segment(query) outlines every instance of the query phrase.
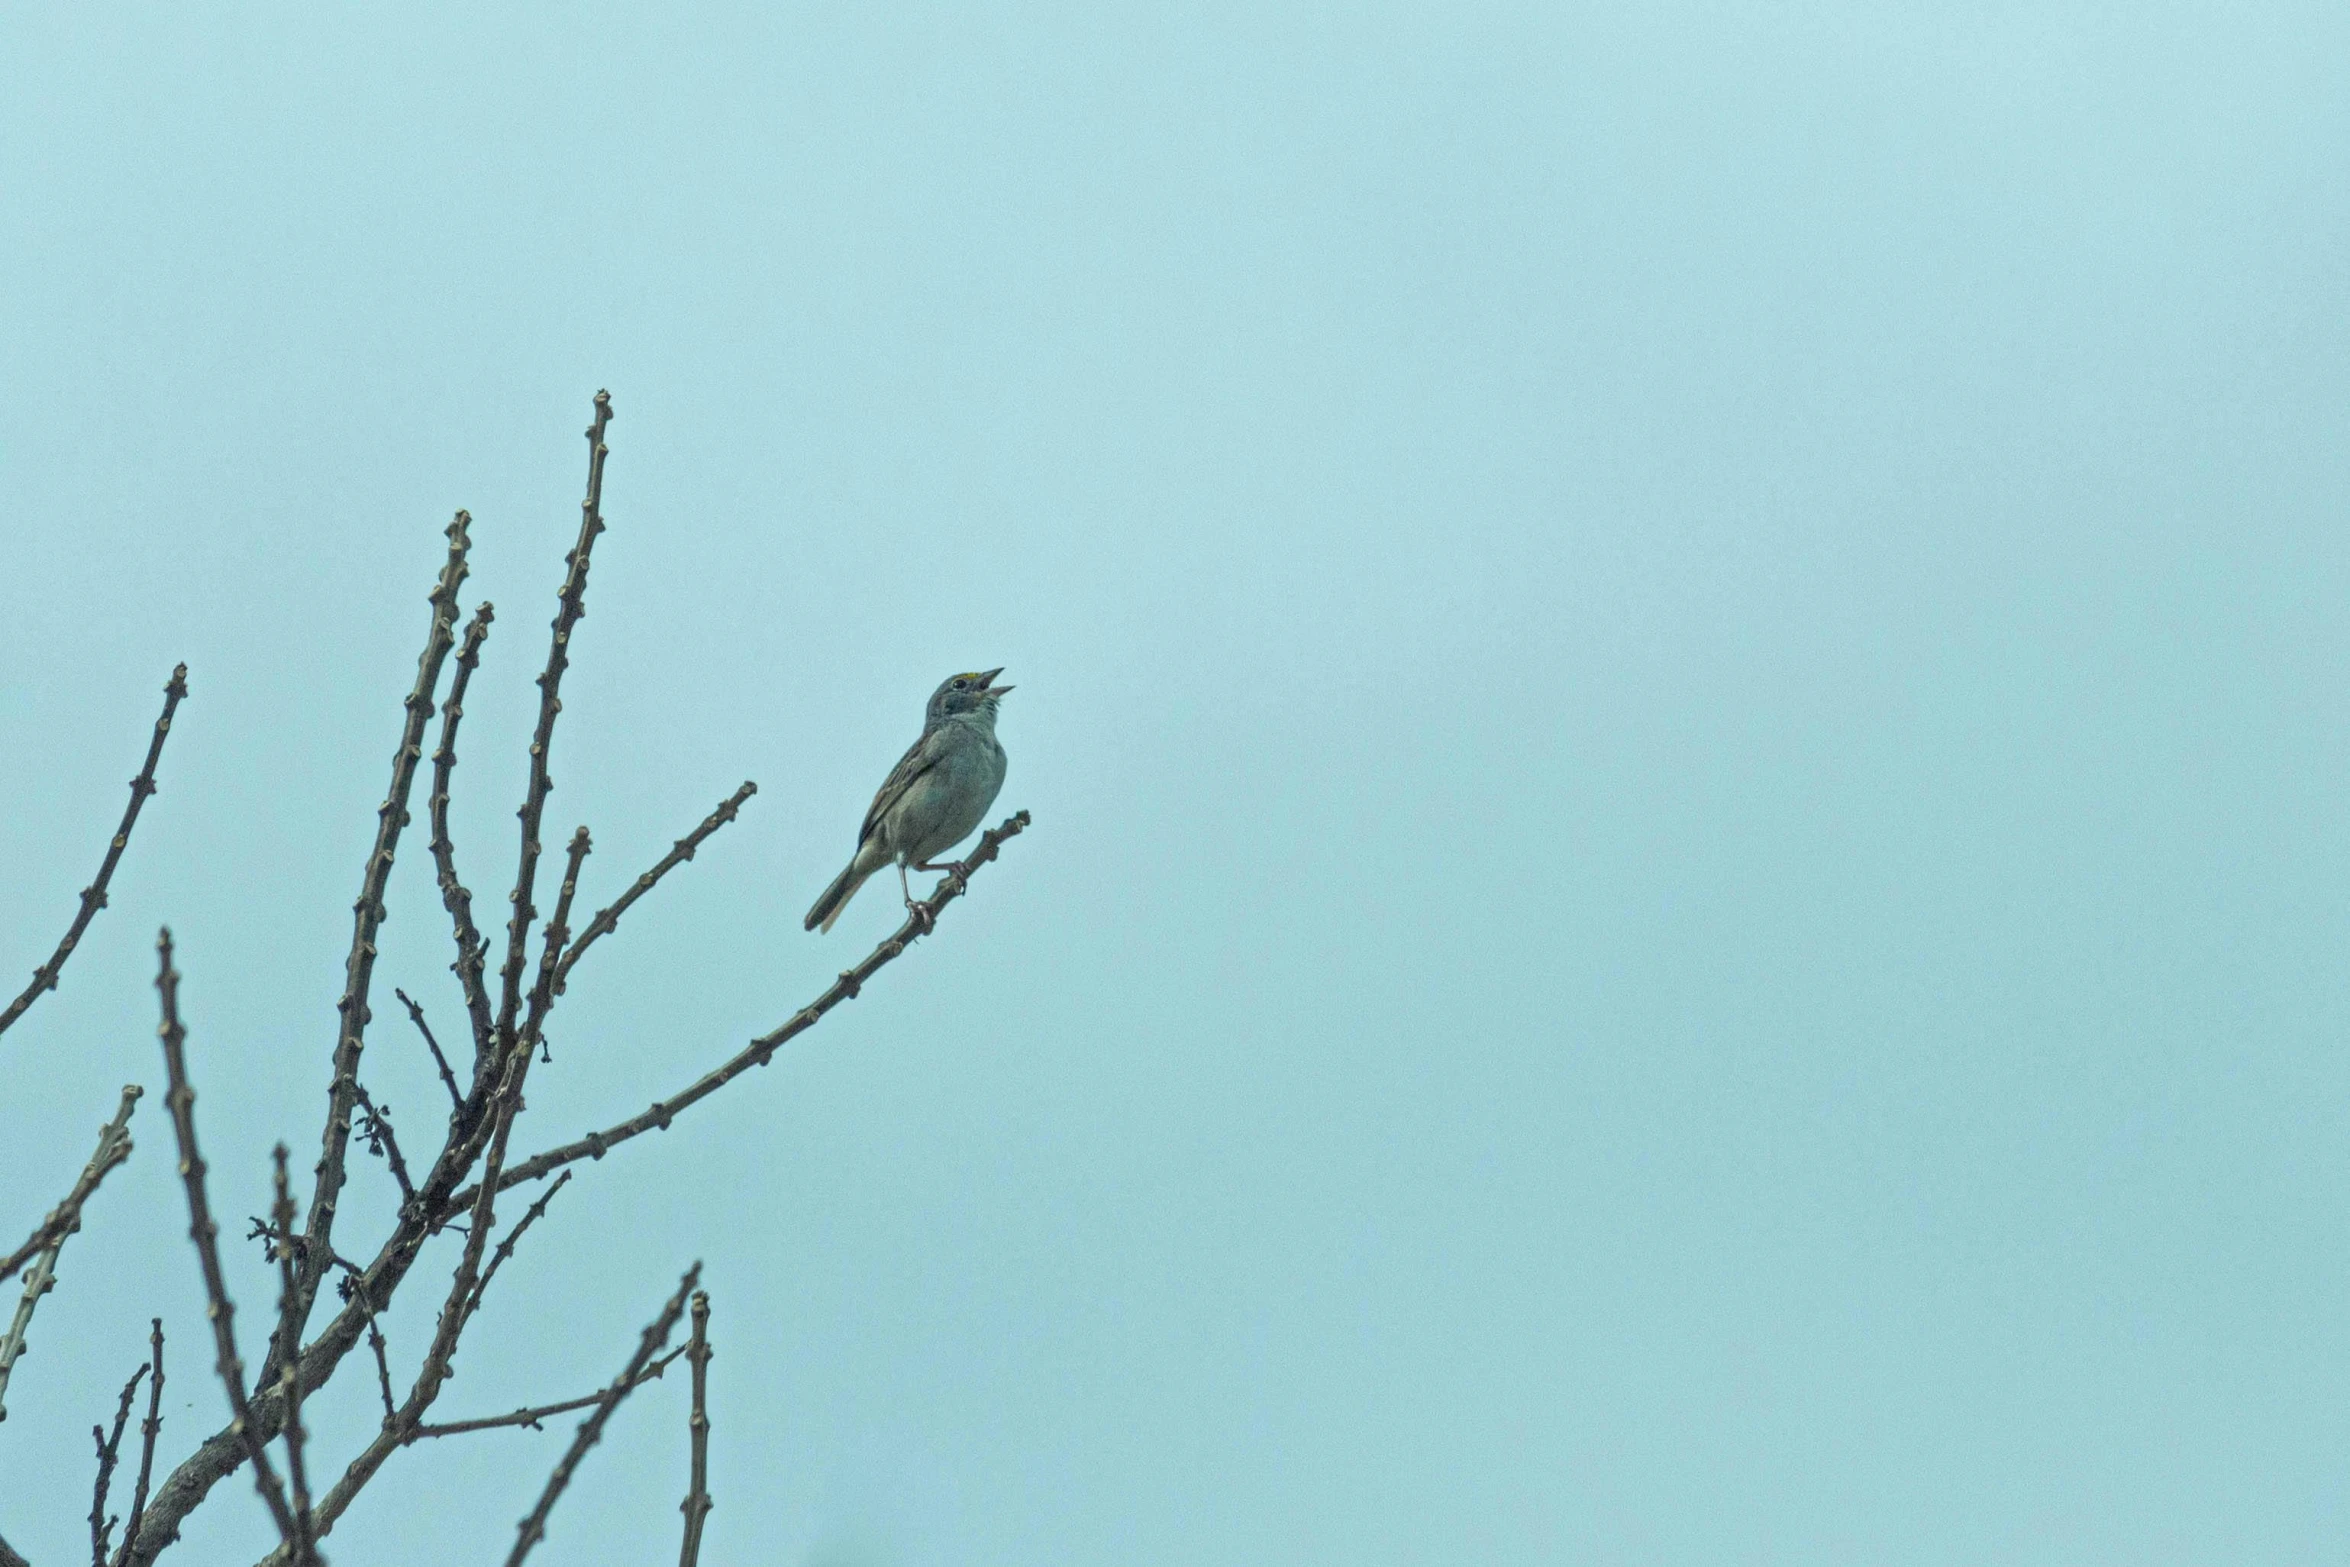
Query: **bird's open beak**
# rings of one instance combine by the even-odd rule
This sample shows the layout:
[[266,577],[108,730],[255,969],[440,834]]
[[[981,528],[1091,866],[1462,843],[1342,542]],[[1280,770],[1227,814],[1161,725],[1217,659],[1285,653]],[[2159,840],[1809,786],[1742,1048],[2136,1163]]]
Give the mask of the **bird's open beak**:
[[993,685],[996,676],[1001,674],[1004,667],[1000,666],[981,675],[983,689],[981,694],[997,698],[1015,688],[1010,685]]

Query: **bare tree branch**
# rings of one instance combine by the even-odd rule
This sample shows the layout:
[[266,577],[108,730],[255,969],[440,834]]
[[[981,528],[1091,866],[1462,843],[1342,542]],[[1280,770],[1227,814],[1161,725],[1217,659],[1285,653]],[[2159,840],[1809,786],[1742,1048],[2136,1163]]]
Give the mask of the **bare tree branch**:
[[[299,1291],[293,1247],[278,1247],[281,1286],[277,1359],[282,1368],[278,1385],[287,1409],[282,1433],[285,1442],[294,1528],[292,1543],[297,1567],[319,1567],[305,1459],[306,1434],[301,1417],[298,1305]],[[274,1180],[272,1217],[280,1236],[291,1236],[296,1215],[287,1172],[288,1149],[281,1141],[273,1150]]]
[[[911,943],[934,928],[938,912],[967,890],[968,876],[997,857],[1002,844],[1029,826],[1031,817],[1024,809],[984,834],[970,857],[939,883],[931,899],[916,906],[903,925],[859,964],[843,973],[818,998],[775,1029],[753,1040],[743,1051],[675,1095],[607,1129],[528,1158],[501,1175],[501,1186],[513,1186],[584,1158],[600,1159],[614,1146],[650,1130],[667,1128],[675,1114],[713,1093],[753,1066],[765,1066],[779,1046],[811,1027],[840,1002],[853,998],[872,975],[905,952]],[[470,1187],[440,1206],[438,1223],[463,1211],[475,1194]]]
[[165,1376],[163,1361],[164,1337],[160,1319],[152,1319],[148,1413],[141,1426],[142,1441],[140,1465],[132,1505],[122,1538],[122,1545],[115,1558],[117,1567],[129,1553],[131,1542],[139,1531],[147,1503],[154,1451],[162,1422],[159,1410]]
[[[480,1300],[482,1254],[495,1223],[493,1202],[511,1126],[521,1104],[521,1090],[532,1060],[535,1031],[551,989],[555,960],[569,934],[566,924],[580,869],[592,846],[586,827],[579,828],[570,845],[565,875],[553,918],[545,930],[540,980],[533,986],[531,1029],[506,1052],[499,1082],[487,1105],[488,1142],[483,1181],[476,1187],[471,1226],[422,1366],[406,1400],[320,1501],[316,1516],[319,1532],[327,1531],[422,1419],[450,1375],[452,1361],[461,1336]],[[368,1288],[371,1280],[363,1274],[357,1287]]]
[[[451,1422],[403,1427],[394,1446],[402,1447],[426,1440],[510,1427],[540,1430],[545,1419],[593,1406],[611,1395],[608,1389],[550,1404],[521,1408],[506,1414]],[[629,1390],[662,1377],[668,1367],[685,1355],[689,1346],[681,1346],[655,1358],[636,1377]],[[266,1557],[260,1567],[286,1567],[289,1559],[282,1546]],[[384,1388],[388,1405],[389,1389],[387,1373]]]
[[[551,1404],[519,1409],[508,1414],[447,1423],[419,1426],[407,1435],[406,1442],[413,1442],[506,1427],[540,1428],[544,1419],[592,1406],[607,1396],[608,1388],[595,1393]],[[640,1373],[631,1387],[660,1378],[671,1364],[685,1355],[688,1346],[681,1346],[655,1359]]]
[[[26,1284],[8,1331],[0,1336],[0,1400],[5,1398],[8,1378],[25,1345],[26,1332],[39,1301],[55,1285],[54,1264],[65,1238],[60,1235],[53,1244],[37,1255],[27,1277]],[[4,1419],[6,1412],[4,1405],[0,1405],[0,1419]]]
[[[539,978],[532,988],[527,1026],[522,1036],[508,1047],[504,1073],[488,1111],[492,1130],[474,1205],[467,1242],[426,1369],[436,1391],[461,1331],[479,1305],[488,1277],[477,1273],[483,1247],[495,1222],[493,1202],[511,1131],[522,1104],[522,1086],[531,1065],[538,1032],[551,1001],[554,967],[569,935],[567,921],[582,864],[593,848],[588,829],[581,825],[568,846],[566,868],[553,917],[545,929]],[[508,1256],[521,1231],[519,1225],[501,1252]],[[523,1221],[527,1223],[544,1209],[542,1204]],[[437,1358],[440,1372],[433,1376],[432,1367]],[[492,1269],[504,1258],[493,1256]]]
[[[439,1225],[435,1219],[493,1141],[491,1105],[504,1074],[486,1064],[453,1113],[450,1134],[418,1185],[414,1211],[402,1215],[367,1267],[356,1274],[347,1304],[300,1353],[300,1385],[307,1394],[324,1385],[391,1300]],[[147,1567],[175,1539],[184,1518],[246,1458],[246,1432],[274,1435],[285,1409],[274,1378],[264,1377],[251,1404],[251,1420],[238,1421],[206,1438],[162,1483],[135,1538],[127,1539],[122,1567]],[[591,437],[590,489],[583,517],[581,542],[570,555],[549,669],[559,676],[581,607],[589,545],[604,526],[599,514],[604,428],[610,416],[608,397],[600,397]],[[346,1007],[337,1055],[336,1091],[324,1142],[332,1161],[321,1159],[322,1184],[340,1185],[353,1095],[345,1098],[342,1085],[355,1083],[357,1041],[352,1025],[366,1020]],[[544,804],[546,745],[559,702],[555,681],[542,676],[538,735],[534,742],[530,798],[524,809],[525,864],[535,866],[537,813]],[[323,1535],[349,1497],[381,1461],[382,1452],[372,1445],[318,1505],[318,1530]],[[304,1312],[315,1297],[315,1280],[335,1256],[330,1246],[310,1246],[301,1259],[306,1286]],[[446,638],[444,608],[453,612],[453,597],[436,594],[435,639]],[[330,1221],[331,1208],[315,1202],[310,1220],[315,1229]],[[528,886],[518,889],[517,906],[528,904]],[[413,757],[404,745],[400,761],[412,765]]]
[[672,868],[693,858],[700,844],[736,817],[743,803],[758,791],[755,781],[746,781],[735,793],[717,807],[696,829],[675,843],[672,850],[649,871],[639,876],[627,891],[612,904],[599,912],[563,955],[554,978],[554,995],[562,995],[570,972],[590,945],[617,926],[619,919],[635,901],[651,890]]
[[108,885],[120,861],[146,798],[157,791],[154,774],[177,706],[187,694],[186,664],[177,665],[165,688],[165,704],[154,729],[143,767],[130,784],[131,798],[116,833],[110,842],[95,881],[81,893],[78,911],[49,961],[34,971],[31,985],[0,1012],[0,1033],[15,1023],[44,991],[55,990],[62,969],[97,912],[106,906]]
[[141,1365],[123,1387],[110,1436],[104,1428],[94,1425],[92,1429],[98,1463],[90,1522],[94,1567],[106,1567],[112,1529],[116,1520],[106,1516],[105,1506],[113,1471],[117,1463],[121,1441],[128,1422],[133,1399],[140,1382],[148,1373],[149,1367]]
[[[549,1404],[517,1409],[506,1414],[437,1424],[423,1424],[404,1429],[396,1445],[405,1446],[427,1440],[505,1428],[543,1429],[542,1421],[602,1403],[613,1395],[609,1387],[597,1392]],[[681,1346],[653,1359],[630,1382],[624,1392],[661,1378],[669,1367],[688,1353],[689,1346]],[[282,1546],[265,1559],[261,1567],[283,1567],[288,1558]],[[387,1374],[385,1390],[388,1401],[389,1387]]]
[[[143,1090],[136,1085],[125,1085],[115,1118],[102,1129],[99,1146],[65,1198],[47,1215],[24,1244],[0,1263],[0,1283],[13,1279],[20,1269],[37,1254],[46,1251],[78,1228],[83,1206],[108,1173],[127,1159],[133,1147],[126,1131],[128,1118]],[[0,1367],[0,1392],[5,1388],[5,1369]]]
[[706,1410],[706,1368],[712,1352],[706,1336],[710,1311],[707,1292],[695,1291],[691,1305],[692,1337],[687,1351],[692,1373],[692,1399],[689,1423],[690,1467],[689,1493],[680,1508],[685,1518],[679,1567],[697,1567],[705,1521],[714,1504],[707,1490],[707,1453],[710,1425]]
[[185,1032],[178,1015],[177,990],[180,977],[174,968],[171,934],[165,927],[158,939],[162,1042],[169,1086],[165,1100],[173,1119],[191,1220],[190,1235],[197,1249],[217,1351],[217,1369],[226,1391],[232,1414],[230,1429],[254,1467],[256,1484],[284,1539],[293,1540],[295,1524],[282,1488],[265,1450],[266,1435],[254,1422],[233,1332],[233,1305],[228,1298],[217,1249],[218,1226],[211,1217],[205,1185],[206,1167],[198,1149],[193,1112],[195,1095],[187,1075],[184,1053]]
[[[83,1204],[110,1170],[127,1159],[132,1147],[126,1126],[143,1091],[138,1085],[125,1085],[114,1118],[102,1127],[97,1148],[67,1197],[34,1234],[38,1246],[23,1293],[8,1331],[0,1337],[0,1421],[6,1418],[4,1400],[13,1365],[24,1350],[26,1333],[38,1302],[54,1286],[56,1261],[68,1236],[79,1228]],[[12,1278],[21,1262],[13,1258],[1,1278]]]
[[608,449],[603,436],[613,415],[608,391],[598,391],[587,437],[592,452],[579,536],[569,555],[545,671],[536,679],[542,695],[530,756],[531,768],[525,800],[517,813],[521,821],[520,859],[512,894],[506,959],[502,971],[503,992],[496,1026],[501,1048],[511,1048],[517,1016],[522,1002],[522,978],[528,934],[536,912],[532,902],[540,845],[538,833],[545,802],[554,784],[547,770],[554,728],[561,706],[559,688],[569,660],[569,642],[584,611],[584,596],[594,542],[605,526],[600,511],[601,490]]
[[[401,1218],[374,1258],[354,1279],[353,1298],[302,1352],[302,1384],[312,1393],[330,1378],[410,1272],[433,1231],[422,1214],[439,1211],[470,1166],[474,1150],[453,1136],[418,1189],[418,1213]],[[211,1435],[165,1479],[120,1567],[147,1567],[178,1535],[180,1522],[202,1502],[214,1486],[245,1460],[241,1429],[234,1424]],[[371,1446],[315,1508],[321,1538],[385,1455]],[[284,1407],[273,1389],[254,1401],[254,1422],[267,1434],[274,1435]]]
[[[298,1337],[327,1266],[342,1185],[364,1032],[370,1018],[368,998],[377,951],[376,934],[386,914],[383,900],[402,828],[409,822],[408,802],[442,664],[452,648],[458,591],[468,571],[468,514],[458,511],[447,531],[449,547],[444,567],[428,599],[433,614],[413,689],[403,702],[405,717],[387,796],[378,809],[379,825],[354,908],[354,928],[343,996],[338,1004],[339,1034],[334,1054],[329,1106],[307,1226],[310,1244],[302,1258],[295,1321]],[[265,1359],[263,1383],[274,1382],[274,1353]]]
[[[455,1192],[476,1154],[454,1137],[418,1188],[418,1216],[397,1226],[357,1282],[379,1311],[412,1268],[431,1233],[479,1200],[478,1186]],[[175,1470],[158,1493],[146,1523],[122,1567],[146,1567],[177,1534],[179,1523],[242,1459],[241,1439],[233,1429],[217,1432]],[[935,923],[936,912],[965,889],[953,876],[942,881],[919,928],[914,918],[811,1006],[714,1073],[656,1110],[674,1113],[771,1055],[774,1048],[803,1030]],[[303,1387],[311,1392],[323,1384],[366,1331],[370,1313],[355,1299],[303,1350]],[[641,1116],[603,1133],[529,1161],[497,1182],[500,1189],[547,1173],[666,1122],[665,1115]],[[317,1510],[321,1537],[386,1456],[370,1447],[320,1503]],[[987,833],[962,868],[963,878],[996,857],[1001,844],[1030,824],[1023,811]],[[272,1434],[283,1407],[273,1396],[255,1401],[256,1418]]]
[[569,1483],[581,1459],[601,1438],[603,1427],[618,1404],[639,1384],[641,1372],[666,1343],[685,1307],[686,1298],[698,1281],[701,1265],[697,1262],[687,1271],[676,1293],[668,1300],[658,1318],[644,1332],[640,1344],[622,1373],[597,1401],[590,1415],[581,1425],[569,1449],[556,1466],[531,1513],[521,1522],[516,1543],[507,1560],[506,1567],[520,1567],[536,1543],[544,1536],[547,1517]]
[[553,919],[545,929],[538,975],[532,987],[519,1047],[527,1052],[537,1043],[558,991],[558,964],[571,936],[567,919],[576,893],[579,871],[593,844],[586,826],[578,827],[567,851],[567,864]]
[[[429,805],[432,852],[444,905],[451,916],[458,955],[451,968],[459,978],[475,1042],[477,1078],[489,1052],[492,1018],[484,981],[487,946],[472,915],[471,894],[457,874],[448,816],[452,775],[457,761],[455,742],[462,717],[464,697],[494,616],[493,604],[483,601],[467,626],[442,711],[442,731],[433,756],[434,776]],[[449,1071],[435,1042],[432,1049],[446,1077]],[[407,1004],[422,1029],[422,1015],[414,1002]],[[463,1104],[452,1079],[449,1086],[453,1098]]]
[[401,989],[395,987],[395,995],[407,1008],[418,1030],[422,1034],[452,1100],[453,1114],[462,1112],[465,1101],[448,1062],[424,1017],[421,1007]]

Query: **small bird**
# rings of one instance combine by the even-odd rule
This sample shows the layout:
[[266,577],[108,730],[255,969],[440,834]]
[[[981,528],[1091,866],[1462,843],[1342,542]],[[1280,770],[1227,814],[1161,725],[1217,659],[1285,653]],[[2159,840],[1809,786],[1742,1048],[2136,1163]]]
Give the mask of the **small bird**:
[[847,867],[822,894],[806,916],[805,929],[828,931],[868,877],[894,860],[900,869],[902,890],[909,911],[916,908],[905,872],[953,870],[955,866],[930,863],[976,829],[1001,789],[1006,770],[1006,756],[995,735],[998,702],[1013,686],[991,684],[1003,668],[954,675],[941,684],[928,701],[922,735],[906,752],[877,793],[861,827],[856,852]]

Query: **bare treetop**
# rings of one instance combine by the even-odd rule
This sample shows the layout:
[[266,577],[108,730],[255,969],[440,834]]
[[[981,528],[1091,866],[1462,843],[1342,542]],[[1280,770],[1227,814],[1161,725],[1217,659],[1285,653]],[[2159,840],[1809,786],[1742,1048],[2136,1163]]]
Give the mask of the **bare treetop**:
[[[651,866],[623,883],[574,931],[594,843],[584,824],[569,839],[552,911],[541,925],[536,905],[542,821],[555,783],[549,765],[602,517],[611,397],[596,395],[580,528],[564,566],[531,736],[503,960],[494,983],[449,821],[461,719],[494,614],[485,602],[458,632],[458,593],[469,572],[472,518],[457,511],[430,591],[422,651],[401,705],[390,775],[359,881],[333,1043],[319,1058],[327,1100],[309,1210],[299,1220],[284,1143],[273,1154],[273,1208],[252,1226],[278,1276],[278,1305],[250,1380],[240,1350],[203,1157],[170,932],[158,938],[159,1028],[182,1195],[228,1417],[150,1487],[162,1421],[163,1323],[158,1317],[147,1356],[116,1395],[113,1421],[92,1428],[98,1466],[89,1515],[93,1567],[145,1567],[166,1551],[221,1480],[248,1465],[279,1537],[263,1558],[276,1567],[315,1567],[352,1504],[405,1446],[586,1413],[519,1532],[508,1559],[519,1564],[546,1534],[549,1515],[621,1402],[683,1356],[691,1365],[690,1472],[680,1561],[694,1567],[712,1504],[707,1490],[709,1301],[696,1263],[606,1387],[500,1414],[430,1419],[492,1284],[581,1163],[674,1118],[808,1030],[936,928],[940,914],[1030,821],[1021,811],[986,832],[893,933],[769,1032],[714,1055],[700,1077],[601,1129],[521,1158],[509,1152],[528,1105],[525,1090],[576,965],[671,874],[737,818],[758,787],[745,780]],[[449,1096],[439,1147],[424,1159],[411,1114],[408,1148],[362,1077],[379,943],[429,722],[440,715],[427,804],[432,878],[449,921],[457,999],[474,1053],[469,1073],[452,1068],[420,1000],[396,988]],[[100,1181],[128,1156],[133,1086],[68,1195],[5,1260],[4,1280],[30,1264],[34,1273],[10,1331],[0,1339],[2,1393],[35,1304],[54,1282],[56,1256]],[[98,908],[146,796],[186,680],[177,670],[121,827],[57,952],[0,1018],[3,1029],[50,987]],[[302,1407],[342,1371],[363,1339],[360,1378],[373,1380],[381,1424],[364,1446],[325,1469]],[[428,1343],[399,1346],[385,1332],[386,1313],[441,1230],[462,1231]],[[353,1132],[398,1191],[398,1210],[370,1252],[337,1235]],[[106,1507],[140,1382],[149,1392],[132,1506],[120,1521]],[[497,1199],[518,1184],[555,1176],[518,1217],[501,1226]],[[330,1276],[341,1304],[313,1334],[313,1311]],[[665,1349],[691,1300],[690,1342]],[[0,1540],[0,1567],[22,1560]]]

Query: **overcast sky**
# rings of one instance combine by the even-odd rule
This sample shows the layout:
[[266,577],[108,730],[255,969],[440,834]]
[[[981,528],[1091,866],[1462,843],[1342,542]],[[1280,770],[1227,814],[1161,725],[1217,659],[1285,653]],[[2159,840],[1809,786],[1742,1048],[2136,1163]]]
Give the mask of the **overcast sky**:
[[[2345,660],[2350,589],[2350,12],[2339,6],[2029,4],[1110,9],[752,7],[733,15],[17,8],[0,27],[0,963],[12,989],[48,952],[105,845],[175,660],[193,685],[109,907],[54,994],[0,1041],[0,1245],[58,1199],[126,1080],[151,1090],[17,1366],[0,1435],[0,1532],[44,1567],[86,1552],[89,1441],[160,1313],[171,1336],[163,1460],[221,1426],[153,1041],[153,933],[176,928],[199,1112],[227,1231],[266,1206],[269,1145],[314,1159],[351,913],[453,509],[475,517],[467,602],[499,606],[459,747],[458,847],[487,923],[502,916],[545,629],[580,501],[591,394],[614,393],[607,513],[553,757],[548,845],[593,828],[582,904],[601,906],[746,777],[758,797],[580,968],[515,1142],[526,1153],[642,1109],[797,1010],[895,923],[880,880],[824,938],[799,925],[944,674],[1007,665],[1004,798],[1036,821],[911,953],[774,1063],[576,1178],[499,1279],[437,1410],[456,1419],[592,1389],[697,1257],[714,1300],[711,1562],[856,1567],[1043,1563],[2309,1563],[2350,1526]],[[335,1567],[497,1560],[570,1432],[569,1420],[405,1450],[328,1542]],[[635,1565],[673,1552],[686,1473],[685,1386],[671,1378],[626,1405],[555,1518],[544,1561]],[[438,1084],[391,991],[462,1027],[420,816],[393,879],[364,1075],[414,1148],[436,1132]],[[197,1515],[173,1560],[244,1562],[274,1537],[243,1475]],[[364,1355],[311,1411],[313,1473],[334,1474],[377,1424]],[[395,1372],[413,1373],[455,1244],[439,1242],[388,1324]],[[383,1167],[359,1158],[338,1235],[370,1252],[393,1208]],[[276,1292],[255,1245],[229,1247],[249,1362]]]

